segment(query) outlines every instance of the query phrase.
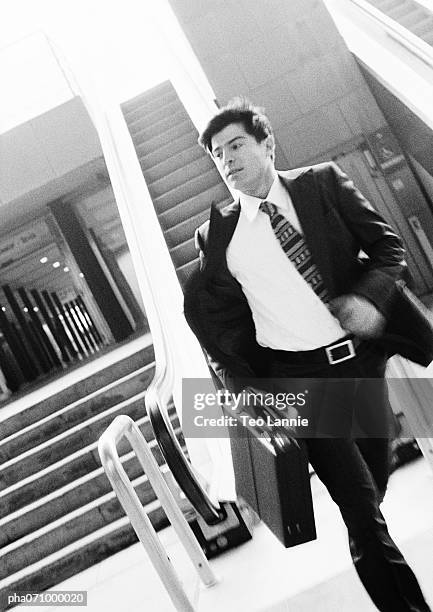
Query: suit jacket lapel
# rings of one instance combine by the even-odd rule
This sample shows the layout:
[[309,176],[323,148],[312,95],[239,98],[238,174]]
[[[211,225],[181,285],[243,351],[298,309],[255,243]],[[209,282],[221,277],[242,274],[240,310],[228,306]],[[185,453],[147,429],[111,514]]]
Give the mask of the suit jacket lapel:
[[[324,211],[320,201],[320,196],[315,182],[312,167],[310,169],[294,178],[289,178],[280,174],[281,179],[288,190],[314,260],[321,273],[326,286],[331,296],[335,295],[335,287],[330,255]],[[208,270],[214,271],[222,265],[226,267],[226,250],[235,230],[240,215],[240,205],[238,200],[222,212],[213,203],[211,209],[208,242]]]
[[327,232],[323,208],[320,201],[320,195],[317,188],[313,173],[313,169],[311,169],[293,179],[287,178],[280,175],[283,182],[288,190],[305,236],[306,241],[312,253],[313,259],[320,271],[323,279],[328,290],[331,295],[335,295],[335,288],[330,257]]
[[219,268],[222,264],[226,266],[226,250],[235,230],[239,218],[240,210],[240,205],[237,201],[222,213],[213,202],[210,213],[209,231],[207,242],[208,261],[207,266],[208,271],[214,271]]

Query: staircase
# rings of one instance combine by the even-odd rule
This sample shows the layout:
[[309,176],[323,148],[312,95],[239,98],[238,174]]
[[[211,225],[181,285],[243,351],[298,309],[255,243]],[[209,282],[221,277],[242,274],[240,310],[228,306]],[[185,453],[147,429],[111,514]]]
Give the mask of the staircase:
[[[54,395],[0,422],[0,610],[6,609],[7,594],[19,590],[40,591],[51,587],[137,541],[135,534],[119,503],[101,466],[96,441],[117,414],[127,414],[136,421],[151,446],[160,465],[164,462],[155,442],[142,397],[154,374],[153,350],[149,337],[142,337],[141,348],[134,353]],[[119,456],[156,530],[168,525],[165,515],[128,443],[124,441],[119,447]],[[171,405],[170,415],[174,429],[180,435],[179,423]]]
[[423,40],[433,47],[433,2],[432,5],[432,10],[430,11],[415,0],[368,0],[369,4],[382,12],[387,16],[395,21]]
[[198,134],[193,124],[170,82],[167,81],[122,104],[122,108],[160,224],[181,285],[182,285],[196,265],[197,253],[194,244],[194,230],[209,217],[210,206],[213,201],[220,207],[224,206],[232,200],[231,195],[211,159],[197,143]]

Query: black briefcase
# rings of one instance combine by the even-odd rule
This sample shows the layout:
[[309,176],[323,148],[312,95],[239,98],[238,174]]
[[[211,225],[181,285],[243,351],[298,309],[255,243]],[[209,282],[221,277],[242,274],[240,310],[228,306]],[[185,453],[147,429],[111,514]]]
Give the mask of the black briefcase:
[[307,454],[304,440],[291,438],[283,428],[270,428],[266,429],[256,426],[247,428],[238,421],[237,425],[230,428],[230,435],[237,494],[243,497],[286,548],[314,540],[317,536],[316,533]]

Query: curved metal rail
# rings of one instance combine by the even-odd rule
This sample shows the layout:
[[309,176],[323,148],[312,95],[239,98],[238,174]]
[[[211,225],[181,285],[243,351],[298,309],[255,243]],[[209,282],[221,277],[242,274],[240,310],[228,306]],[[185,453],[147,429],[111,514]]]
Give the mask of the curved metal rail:
[[211,587],[218,582],[201,548],[176,502],[144,437],[132,419],[124,414],[116,417],[99,439],[98,449],[103,467],[118,498],[130,519],[134,529],[150,558],[177,610],[184,612],[194,612],[194,608],[188,598],[176,573],[166,554],[144,509],[128,477],[117,453],[117,444],[123,437],[127,438],[172,525],[184,547],[198,575],[205,586]]

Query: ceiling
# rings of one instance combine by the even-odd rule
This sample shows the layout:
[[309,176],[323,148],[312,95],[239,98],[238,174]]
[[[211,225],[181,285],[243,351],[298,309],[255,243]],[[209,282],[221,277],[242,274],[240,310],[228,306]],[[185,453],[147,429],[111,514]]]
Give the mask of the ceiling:
[[[61,239],[56,238],[50,228],[53,222],[47,204],[55,200],[62,199],[66,205],[73,206],[85,226],[94,230],[105,246],[115,253],[125,251],[126,241],[103,157],[99,158],[38,189],[2,206],[1,211],[0,244],[0,306],[11,312],[1,287],[6,284],[15,290],[19,288],[56,291],[61,299],[75,293],[70,254],[68,259],[68,249]],[[41,226],[45,227],[45,231],[41,231]]]
[[8,284],[14,290],[20,288],[55,291],[64,296],[74,291],[74,280],[79,282],[79,271],[51,215],[48,204],[61,199],[65,206],[73,206],[85,227],[92,228],[106,247],[116,254],[123,252],[127,247],[111,184],[97,133],[82,99],[76,96],[66,102],[0,135],[1,174],[0,193],[0,305],[10,310],[1,287]]

